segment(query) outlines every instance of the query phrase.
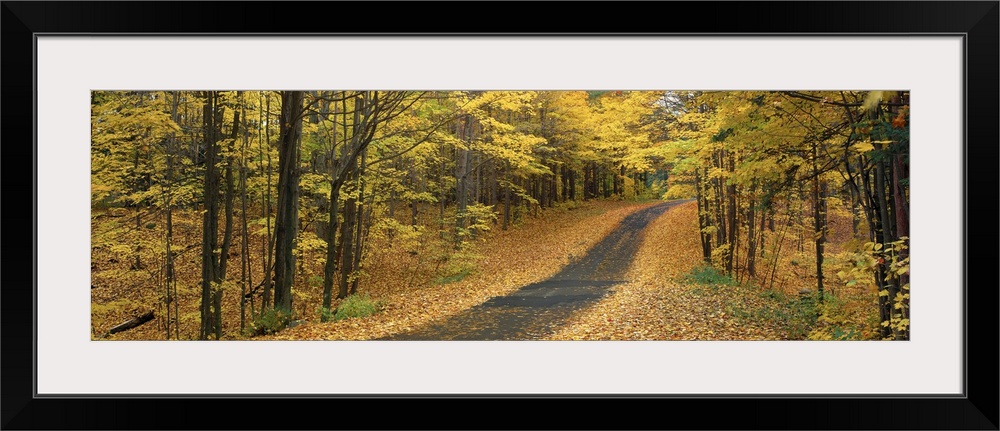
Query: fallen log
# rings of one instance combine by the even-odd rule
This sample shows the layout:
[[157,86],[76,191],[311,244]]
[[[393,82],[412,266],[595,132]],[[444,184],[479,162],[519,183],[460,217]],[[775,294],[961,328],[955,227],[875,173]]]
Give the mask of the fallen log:
[[[255,287],[243,295],[243,299],[244,301],[249,299],[254,295],[264,286],[264,281],[266,280],[261,280],[261,282]],[[271,268],[272,274],[274,269],[274,264],[272,264]],[[272,285],[274,281],[272,275]]]
[[149,311],[149,312],[122,323],[113,327],[108,331],[107,335],[113,334],[135,328],[144,324],[154,319],[154,311]]

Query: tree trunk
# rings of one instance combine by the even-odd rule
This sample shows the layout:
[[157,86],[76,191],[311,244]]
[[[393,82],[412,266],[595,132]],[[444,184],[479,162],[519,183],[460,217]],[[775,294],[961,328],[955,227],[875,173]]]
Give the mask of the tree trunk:
[[[266,108],[262,116],[266,120],[265,133],[265,145],[260,146],[266,148],[266,153],[267,165],[264,169],[266,175],[266,179],[264,203],[261,207],[265,209],[264,214],[266,222],[266,230],[267,234],[265,247],[263,285],[261,308],[262,313],[271,306],[273,282],[272,271],[274,267],[273,255],[274,249],[274,235],[272,231],[271,216],[272,211],[271,202],[271,170],[272,172],[270,149],[270,95],[266,95]],[[263,164],[263,156],[261,162]]]
[[817,288],[817,298],[821,303],[824,299],[824,278],[823,273],[824,249],[826,240],[825,203],[825,191],[826,185],[822,183],[817,171],[818,168],[816,159],[818,155],[817,145],[814,144],[814,156],[813,167],[814,171],[813,186],[814,228],[816,268]]
[[703,262],[707,263],[711,263],[711,236],[706,231],[710,224],[710,218],[708,215],[708,202],[706,194],[703,190],[708,185],[703,186],[703,180],[699,174],[699,169],[695,168],[695,174],[696,196],[698,214],[699,228],[699,234],[701,241]]
[[229,149],[225,171],[226,187],[226,194],[224,203],[225,219],[225,229],[223,235],[222,251],[220,255],[220,263],[219,267],[222,274],[226,273],[229,252],[232,244],[233,218],[234,212],[235,191],[234,176],[232,170],[234,162],[234,143],[238,135],[240,115],[239,110],[234,113],[234,122],[231,131]]
[[[329,220],[329,226],[326,237],[327,247],[326,263],[324,269],[323,302],[323,310],[331,311],[332,301],[332,292],[334,276],[337,269],[336,246],[336,234],[338,227],[338,220],[337,216],[339,201],[339,190],[331,189],[330,197]],[[323,321],[327,321],[325,312],[320,319]]]
[[[350,278],[355,269],[353,266],[354,260],[353,254],[354,248],[354,239],[355,226],[357,215],[357,198],[352,199],[349,194],[345,202],[343,222],[341,228],[339,250],[338,254],[340,258],[341,268],[340,267],[341,274],[337,298],[342,299],[347,297],[349,290],[349,286]],[[358,181],[358,168],[356,163],[351,168],[348,180],[356,185]]]
[[717,247],[721,246],[726,243],[727,235],[727,230],[726,221],[723,212],[723,197],[724,199],[723,189],[719,178],[713,178],[712,181],[714,185],[715,193],[714,211],[715,213],[715,221],[717,228],[716,235],[717,233],[716,244]]
[[747,219],[747,245],[746,268],[747,275],[751,277],[756,277],[756,272],[755,263],[757,242],[755,229],[756,225],[756,214],[755,210],[756,205],[755,201],[756,187],[756,183],[750,186],[750,195],[748,199],[746,221]]
[[[241,146],[240,181],[242,235],[241,240],[241,274],[240,327],[241,333],[245,331],[246,319],[246,293],[248,285],[252,285],[251,258],[249,251],[249,238],[248,229],[247,206],[248,195],[247,192],[247,145],[249,141],[249,130],[244,126],[243,131]],[[242,94],[240,92],[240,101],[241,111],[245,111],[245,105],[243,102]],[[251,314],[254,312],[251,307]]]
[[[176,134],[171,132],[166,149],[166,187],[166,230],[165,247],[166,251],[165,286],[165,321],[166,339],[170,339],[171,321],[171,312],[170,307],[176,299],[171,289],[175,286],[173,253],[171,249],[173,233],[172,220],[172,204],[173,160],[176,143]],[[178,119],[179,91],[172,91],[171,120],[177,123]],[[177,314],[173,313],[175,332],[178,321]]]
[[[333,126],[329,155],[331,162],[331,188],[329,196],[328,226],[325,239],[327,244],[326,262],[324,267],[323,296],[322,308],[325,312],[321,314],[321,321],[326,322],[331,313],[334,276],[337,269],[336,249],[336,234],[338,227],[339,188],[335,183],[335,177],[339,169],[340,159],[335,158],[335,153],[337,142],[337,127]],[[344,148],[346,149],[347,141],[345,135],[344,140]]]
[[[233,209],[235,194],[232,169],[233,159],[233,143],[237,137],[239,120],[239,111],[235,111],[234,120],[230,138],[229,151],[230,155],[227,159],[225,170],[226,187],[224,204],[225,224],[223,235],[223,240],[216,270],[216,283],[222,283],[226,278],[228,257],[232,242],[233,220]],[[223,289],[219,287],[213,290],[213,329],[217,340],[222,337],[222,317],[221,308]],[[217,122],[215,126],[216,134],[221,128],[222,109],[217,115]]]
[[367,151],[362,151],[359,163],[358,174],[358,183],[357,206],[355,220],[355,249],[353,253],[353,261],[352,268],[355,273],[352,278],[350,288],[348,294],[352,295],[356,293],[359,282],[358,274],[357,273],[360,269],[362,250],[364,240],[363,235],[363,227],[365,223],[364,213],[366,205],[364,205],[365,187],[364,177],[364,172],[366,168],[366,159]]
[[[901,184],[901,179],[910,177],[902,160],[902,155],[896,154],[893,159],[894,165],[893,173],[894,197],[894,204],[896,219],[896,239],[908,238],[909,235],[908,230],[908,198]],[[905,294],[909,292],[903,289],[909,284],[909,273],[899,274],[899,289],[897,294]],[[909,299],[905,296],[899,300],[902,304],[901,315],[901,319],[909,319]],[[895,335],[897,339],[904,340],[909,340],[909,328],[907,325],[906,329],[897,331]],[[906,259],[909,255],[908,249],[900,249],[897,259],[901,260]],[[904,244],[909,245],[908,239]]]
[[511,214],[511,188],[510,163],[506,161],[505,166],[505,180],[506,184],[505,191],[504,203],[503,220],[502,229],[507,230],[510,222]]
[[[141,218],[140,201],[136,201],[132,203],[135,211],[135,243],[133,248],[134,258],[132,266],[133,271],[142,269],[140,254],[141,245],[140,241],[141,237]],[[133,177],[133,181],[132,191],[134,195],[138,195],[141,191],[141,183],[139,171],[139,163],[140,161],[139,148],[137,145],[134,154]]]
[[569,190],[569,199],[573,201],[577,201],[576,192],[576,170],[570,168],[568,172],[569,176],[568,188]]
[[727,241],[729,248],[726,258],[726,269],[727,273],[732,274],[733,270],[733,262],[737,247],[738,227],[736,219],[737,214],[736,195],[736,187],[732,177],[735,165],[734,157],[731,152],[728,152],[728,165],[727,170],[731,174],[726,186],[727,202],[727,215],[728,237]]
[[[456,247],[462,240],[461,232],[466,228],[466,216],[468,192],[468,178],[470,170],[470,166],[471,151],[461,147],[456,149],[457,156],[456,187],[456,200],[457,204],[456,225],[456,233],[455,237]],[[463,118],[462,124],[458,125],[459,129],[459,139],[464,143],[468,142],[471,138],[471,134],[472,120],[471,115],[466,114]]]
[[[249,281],[250,273],[250,258],[249,254],[247,213],[246,172],[245,165],[240,167],[240,181],[241,209],[241,249],[240,253],[241,257],[241,272],[240,285],[241,289],[240,296],[240,329],[241,333],[245,330],[246,318],[246,301],[245,297],[248,285],[253,283]],[[241,159],[245,162],[245,154]]]
[[[888,211],[889,202],[886,193],[886,186],[885,163],[881,160],[877,160],[875,174],[875,189],[877,197],[877,206],[881,227],[881,235],[879,235],[879,240],[884,250],[886,244],[892,242],[893,238]],[[883,286],[888,292],[888,296],[880,296],[880,299],[885,298],[881,307],[881,311],[883,322],[891,320],[892,310],[893,304],[891,300],[895,295],[896,287],[891,283],[887,283]],[[891,326],[883,326],[881,332],[883,338],[887,338],[892,335],[892,330]],[[886,272],[886,264],[878,264],[878,277],[883,280]],[[881,144],[874,144],[876,151],[882,151],[883,149]]]
[[555,203],[559,201],[558,184],[559,180],[557,175],[559,171],[553,164],[553,175],[549,179],[548,183],[549,201],[549,206],[550,208],[555,206]]
[[611,197],[612,193],[612,188],[608,180],[609,175],[608,174],[610,170],[605,168],[602,166],[599,171],[598,178],[599,176],[602,188],[602,194],[603,198],[607,199]]
[[200,307],[201,323],[199,339],[207,339],[209,334],[214,333],[214,318],[211,307],[212,303],[213,283],[218,279],[218,261],[214,254],[217,247],[218,199],[219,188],[218,181],[218,174],[216,164],[217,141],[215,118],[217,96],[216,92],[206,92],[203,117],[203,126],[205,153],[205,174],[203,191],[204,209],[202,228],[202,256],[201,303]]
[[295,262],[294,251],[298,229],[299,161],[299,142],[301,133],[303,101],[304,95],[302,91],[283,91],[280,124],[279,155],[278,204],[275,226],[276,230],[274,308],[283,312],[290,318],[292,311],[292,299],[291,290],[294,278]]

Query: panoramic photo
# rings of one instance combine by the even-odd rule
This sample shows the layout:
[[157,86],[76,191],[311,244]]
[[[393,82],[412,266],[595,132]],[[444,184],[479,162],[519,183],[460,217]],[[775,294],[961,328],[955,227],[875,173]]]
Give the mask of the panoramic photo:
[[785,91],[656,90],[428,91],[343,90],[209,91],[91,91],[91,340],[430,340],[748,340],[909,340],[909,91],[811,90]]

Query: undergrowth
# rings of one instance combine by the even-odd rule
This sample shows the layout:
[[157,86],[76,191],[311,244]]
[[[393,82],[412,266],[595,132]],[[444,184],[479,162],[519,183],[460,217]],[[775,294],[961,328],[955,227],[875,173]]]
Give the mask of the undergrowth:
[[816,325],[818,316],[817,305],[814,297],[810,295],[791,296],[777,290],[763,288],[754,284],[746,283],[742,284],[710,265],[699,265],[683,276],[681,281],[688,285],[690,291],[698,296],[712,295],[721,297],[725,313],[750,324],[773,324],[783,328],[788,339],[807,339]]
[[373,315],[381,311],[383,306],[381,302],[373,299],[367,294],[355,294],[346,297],[342,303],[337,307],[336,311],[333,315],[334,320],[341,320],[349,318],[358,318]]

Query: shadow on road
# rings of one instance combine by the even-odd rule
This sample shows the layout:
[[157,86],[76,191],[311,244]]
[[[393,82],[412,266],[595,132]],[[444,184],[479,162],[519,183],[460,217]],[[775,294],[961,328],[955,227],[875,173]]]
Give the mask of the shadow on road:
[[613,231],[578,260],[571,263],[550,279],[525,286],[509,295],[492,298],[485,302],[444,320],[407,332],[379,339],[381,340],[532,340],[544,338],[552,333],[574,312],[595,302],[608,293],[611,286],[622,282],[640,243],[641,232],[649,223],[670,208],[686,201],[670,201],[642,209],[626,217]]

